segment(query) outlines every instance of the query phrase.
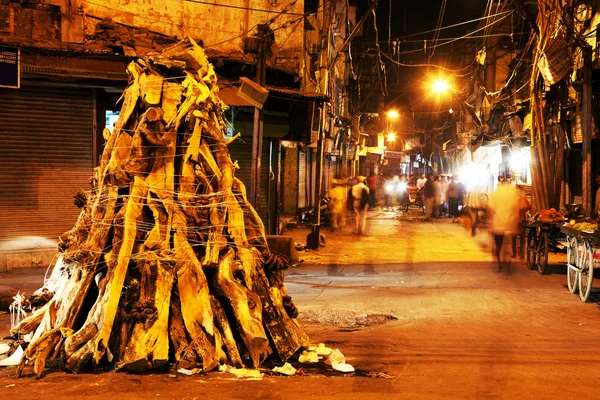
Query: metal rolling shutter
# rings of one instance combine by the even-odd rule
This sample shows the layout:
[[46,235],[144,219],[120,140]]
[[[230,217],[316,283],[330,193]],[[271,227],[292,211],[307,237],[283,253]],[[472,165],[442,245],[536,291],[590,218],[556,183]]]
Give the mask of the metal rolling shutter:
[[20,89],[0,89],[0,238],[5,239],[26,236],[35,236],[54,239],[72,227],[77,219],[80,211],[73,203],[73,197],[80,189],[89,190],[93,164],[93,93],[91,89],[45,87],[41,86],[29,87],[25,86]]
[[299,150],[298,159],[299,159],[298,174],[298,207],[301,208],[308,206],[307,197],[307,180],[306,182],[307,171],[306,152],[302,150]]
[[[252,165],[252,140],[247,140],[246,142],[236,141],[228,146],[232,161],[237,161],[239,165],[240,169],[236,170],[235,175],[238,178],[245,184],[248,197],[250,193],[251,169]],[[266,228],[269,215],[268,208],[269,166],[269,139],[263,138],[261,169],[259,206],[257,211],[263,222]]]

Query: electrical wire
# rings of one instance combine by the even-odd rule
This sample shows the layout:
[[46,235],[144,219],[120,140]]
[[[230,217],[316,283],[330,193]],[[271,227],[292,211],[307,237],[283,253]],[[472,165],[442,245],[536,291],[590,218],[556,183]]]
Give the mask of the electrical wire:
[[434,64],[429,63],[423,64],[408,64],[396,61],[394,59],[384,52],[381,52],[382,55],[388,59],[393,63],[400,66],[407,67],[432,67],[443,70],[443,71],[450,72],[454,73],[460,71],[465,70],[470,67],[470,65],[462,68],[458,70],[449,68]]
[[[226,4],[211,3],[206,1],[196,0],[184,0],[187,2],[219,7],[237,9],[243,10],[260,12],[269,13],[274,12],[273,10],[261,9],[249,7],[245,7]],[[289,12],[281,12],[280,14],[294,15],[299,16],[304,16],[305,14]],[[295,4],[298,1],[296,0],[291,3]]]
[[[508,14],[496,20],[485,26],[457,38],[449,40],[443,43],[441,43],[430,47],[433,48],[440,47],[466,38],[471,36],[478,32],[486,29],[490,26],[496,24],[501,21],[507,18],[509,14]],[[399,52],[399,54],[407,54],[411,53],[420,52],[423,50],[421,49],[418,49],[414,50],[408,50],[403,52]]]
[[436,26],[436,31],[434,34],[432,50],[428,58],[428,63],[430,62],[435,52],[436,46],[438,42],[440,31],[440,29],[442,25],[445,12],[446,4],[446,0],[442,0],[442,5],[441,3],[440,11],[438,16],[438,20]]
[[[405,38],[423,35],[428,33],[432,33],[437,31],[439,30],[443,30],[452,28],[463,25],[468,24],[479,21],[485,19],[489,18],[487,17],[482,17],[480,18],[474,19],[442,27],[430,30],[402,36],[391,40],[401,40]],[[504,12],[491,16],[496,16],[503,15],[509,13],[513,13],[512,9],[509,11]]]

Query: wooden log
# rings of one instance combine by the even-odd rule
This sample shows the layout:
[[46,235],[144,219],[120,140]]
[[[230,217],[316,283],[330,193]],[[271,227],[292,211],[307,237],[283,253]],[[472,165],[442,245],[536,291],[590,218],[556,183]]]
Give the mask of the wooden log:
[[177,114],[177,111],[180,104],[183,92],[183,88],[179,83],[173,82],[163,81],[163,95],[162,102],[161,106],[163,111],[163,121],[166,125],[170,121],[174,119]]
[[124,359],[116,365],[118,369],[123,368],[132,371],[141,372],[158,367],[168,362],[169,350],[169,343],[168,324],[171,294],[174,278],[171,262],[162,261],[154,255],[146,255],[146,261],[141,271],[142,277],[140,295],[138,303],[144,310],[134,309],[134,317],[139,320],[135,324],[125,352]]
[[193,339],[191,347],[202,358],[202,366],[205,371],[211,370],[217,366],[219,360],[214,339],[214,319],[211,306],[208,282],[200,264],[197,259],[192,248],[187,240],[186,227],[186,219],[182,211],[177,210],[173,216],[174,242],[174,249],[175,257],[178,261],[178,266],[176,270],[178,291],[181,301],[181,311],[186,329]]
[[145,80],[144,84],[140,86],[140,91],[142,95],[144,102],[149,106],[157,106],[161,104],[162,93],[163,79],[160,75],[153,73],[146,73],[141,76],[145,76]]
[[170,305],[169,326],[169,335],[174,352],[176,365],[179,368],[183,368],[190,369],[198,367],[202,365],[202,360],[194,350],[187,336],[182,314],[182,309],[177,288],[175,287],[173,291]]
[[93,351],[93,361],[97,365],[106,352],[123,285],[136,235],[136,221],[141,215],[142,205],[143,199],[147,196],[148,188],[146,183],[142,178],[135,177],[125,208],[124,234],[116,262],[113,268],[109,267],[108,273],[105,279],[106,281],[105,290],[101,292],[95,305],[96,311],[94,315],[99,331],[94,339],[89,343],[94,343],[90,350]]
[[192,202],[196,195],[196,180],[195,167],[197,163],[198,153],[201,140],[202,128],[199,120],[196,119],[193,132],[191,136],[187,141],[187,146],[185,149],[185,154],[182,160],[180,169],[181,171],[181,175],[179,182],[177,197],[181,205],[184,212],[187,216],[192,216],[196,221],[198,218],[195,206]]
[[34,360],[34,371],[37,378],[40,378],[44,370],[46,362],[50,354],[52,354],[61,337],[60,329],[56,328],[47,332],[35,341],[31,343],[29,347],[25,351],[21,360],[17,368],[17,377],[21,376],[25,365],[28,360]]
[[258,262],[258,258],[254,258],[252,279],[253,283],[253,289],[260,297],[262,305],[262,316],[265,326],[274,345],[276,351],[280,359],[284,362],[301,348],[309,345],[309,340],[307,336],[297,323],[294,322],[287,313],[283,305],[282,294],[280,288],[276,287],[270,287],[269,282],[262,268]]
[[222,335],[222,339],[229,362],[234,368],[243,368],[243,364],[236,339],[222,307],[217,297],[211,296],[211,303],[216,325]]
[[235,317],[235,323],[251,359],[252,367],[256,368],[266,355],[268,344],[267,336],[262,324],[262,304],[259,296],[248,289],[234,278],[233,273],[237,268],[233,250],[229,249],[221,258],[213,286],[218,294],[221,302],[226,304]]
[[11,336],[31,334],[35,329],[39,326],[47,311],[52,303],[52,300],[40,308],[36,310],[31,314],[22,320],[15,326],[10,330]]

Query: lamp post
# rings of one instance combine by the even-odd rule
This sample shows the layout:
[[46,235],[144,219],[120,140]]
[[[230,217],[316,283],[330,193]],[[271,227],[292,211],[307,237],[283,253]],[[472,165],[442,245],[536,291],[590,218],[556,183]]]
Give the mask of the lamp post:
[[398,119],[399,119],[400,116],[398,111],[394,109],[391,109],[385,112],[386,118],[386,142],[394,142],[396,138],[396,133],[393,131],[392,126],[392,122]]

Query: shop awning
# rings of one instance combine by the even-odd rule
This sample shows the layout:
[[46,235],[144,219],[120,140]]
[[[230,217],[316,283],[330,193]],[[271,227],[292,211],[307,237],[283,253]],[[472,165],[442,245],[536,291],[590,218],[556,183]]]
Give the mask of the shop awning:
[[[308,101],[328,102],[330,98],[320,93],[304,91],[299,89],[293,89],[267,85],[264,87],[270,91],[269,98],[272,97],[282,98],[291,100]],[[224,103],[230,106],[245,107],[254,107],[248,101],[242,98],[237,94],[239,89],[239,83],[234,83],[219,77],[218,84],[220,88],[219,92],[219,96]]]

